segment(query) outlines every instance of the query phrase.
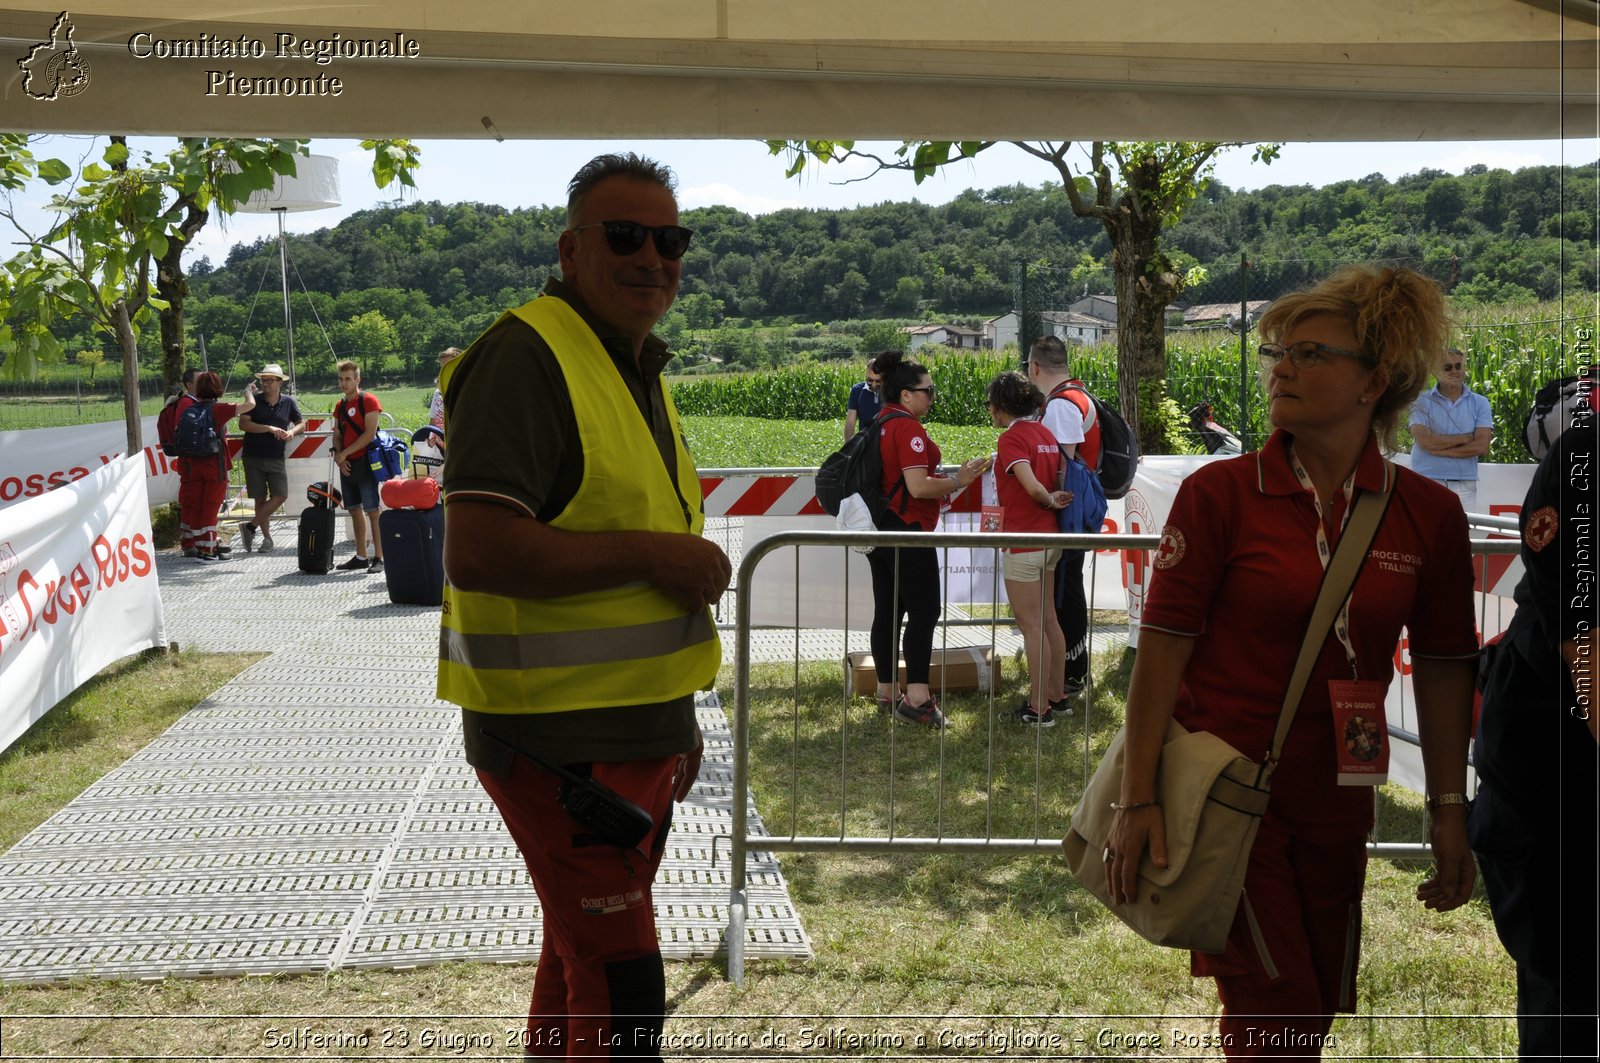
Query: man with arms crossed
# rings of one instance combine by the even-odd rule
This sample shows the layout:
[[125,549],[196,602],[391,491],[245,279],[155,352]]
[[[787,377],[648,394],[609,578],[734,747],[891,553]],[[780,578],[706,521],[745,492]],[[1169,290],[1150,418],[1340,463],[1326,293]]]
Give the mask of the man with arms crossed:
[[260,552],[268,552],[274,545],[269,521],[272,514],[287,501],[286,442],[304,431],[304,422],[294,397],[283,394],[285,375],[277,363],[267,365],[256,375],[262,386],[262,392],[251,412],[240,415],[239,426],[243,434],[241,452],[245,473],[247,492],[253,501],[253,518],[240,522],[239,529],[246,553],[251,552],[258,530],[260,534]]
[[1475,512],[1479,460],[1489,452],[1493,422],[1490,405],[1485,397],[1471,391],[1465,382],[1465,355],[1458,348],[1448,348],[1441,368],[1436,372],[1436,387],[1420,394],[1411,407],[1410,426],[1414,441],[1411,464],[1413,470],[1448,487],[1457,494],[1467,512]]
[[[670,169],[629,153],[601,156],[582,167],[569,184],[568,227],[558,240],[562,279],[548,282],[543,296],[503,316],[442,372],[450,446],[445,468],[447,534],[438,693],[461,706],[466,754],[522,853],[541,901],[544,929],[524,1046],[527,1054],[658,1059],[666,996],[651,889],[669,828],[673,801],[685,797],[699,770],[701,745],[693,694],[714,682],[722,652],[709,609],[730,583],[731,566],[723,551],[700,536],[704,502],[676,412],[659,376],[671,354],[652,330],[674,301],[690,232],[680,227]],[[518,750],[606,785],[650,815],[650,829],[638,844],[624,849],[575,819],[561,800],[559,777]]]

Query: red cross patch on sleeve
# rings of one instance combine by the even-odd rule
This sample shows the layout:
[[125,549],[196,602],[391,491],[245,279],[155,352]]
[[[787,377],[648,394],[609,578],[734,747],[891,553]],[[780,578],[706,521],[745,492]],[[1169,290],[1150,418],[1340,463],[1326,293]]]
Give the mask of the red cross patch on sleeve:
[[1154,566],[1158,569],[1172,568],[1181,561],[1186,552],[1186,540],[1182,531],[1174,525],[1168,524],[1164,529],[1154,559]]
[[1540,552],[1555,539],[1559,526],[1559,515],[1553,506],[1547,506],[1538,510],[1528,518],[1524,532],[1524,542],[1532,552]]

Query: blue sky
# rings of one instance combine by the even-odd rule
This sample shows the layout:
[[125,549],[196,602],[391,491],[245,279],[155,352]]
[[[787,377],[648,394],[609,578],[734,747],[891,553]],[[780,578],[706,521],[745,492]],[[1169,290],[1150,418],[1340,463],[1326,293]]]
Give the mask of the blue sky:
[[[720,204],[757,214],[790,207],[835,208],[914,198],[926,203],[944,203],[970,187],[987,188],[1020,182],[1033,185],[1055,180],[1047,166],[1008,146],[999,145],[970,162],[958,164],[918,186],[907,174],[884,173],[865,179],[867,166],[814,168],[798,179],[785,179],[783,162],[757,141],[424,141],[415,199],[493,203],[512,208],[565,202],[565,183],[582,163],[603,151],[638,150],[670,164],[678,174],[680,203],[686,208]],[[1391,180],[1427,167],[1454,173],[1478,163],[1509,169],[1542,164],[1582,164],[1600,159],[1600,141],[1589,139],[1522,141],[1286,144],[1272,165],[1252,164],[1248,147],[1224,154],[1218,162],[1216,178],[1231,187],[1250,189],[1272,184],[1327,184],[1380,172]],[[393,200],[394,187],[381,193],[372,186],[366,155],[355,141],[315,141],[311,150],[340,159],[341,207],[289,215],[285,224],[292,233],[332,226],[351,213]],[[213,222],[201,233],[195,252],[219,263],[233,244],[276,234],[276,219],[262,215],[239,215],[222,227]],[[69,160],[100,149],[87,137],[54,136],[35,146],[35,151]],[[164,153],[171,140],[135,138],[132,146]],[[893,152],[894,144],[876,145],[881,155]]]

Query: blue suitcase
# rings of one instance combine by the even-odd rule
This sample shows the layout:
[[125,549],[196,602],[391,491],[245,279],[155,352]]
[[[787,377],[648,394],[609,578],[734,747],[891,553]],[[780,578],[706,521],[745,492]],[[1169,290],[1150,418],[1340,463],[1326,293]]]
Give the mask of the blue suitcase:
[[443,558],[444,510],[441,505],[426,510],[390,509],[382,511],[379,524],[383,542],[384,573],[389,597],[393,603],[438,606],[442,601],[444,579]]

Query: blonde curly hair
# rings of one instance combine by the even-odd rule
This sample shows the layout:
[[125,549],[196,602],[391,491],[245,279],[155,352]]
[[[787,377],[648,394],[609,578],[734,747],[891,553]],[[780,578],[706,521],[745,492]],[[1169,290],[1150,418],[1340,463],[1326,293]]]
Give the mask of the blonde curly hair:
[[1435,281],[1409,268],[1362,264],[1343,267],[1310,289],[1276,299],[1258,322],[1263,342],[1278,342],[1306,318],[1327,313],[1347,321],[1359,341],[1359,349],[1372,356],[1387,385],[1374,407],[1373,428],[1388,451],[1397,450],[1396,436],[1401,416],[1422,391],[1431,373],[1442,363],[1452,326],[1441,290]]

